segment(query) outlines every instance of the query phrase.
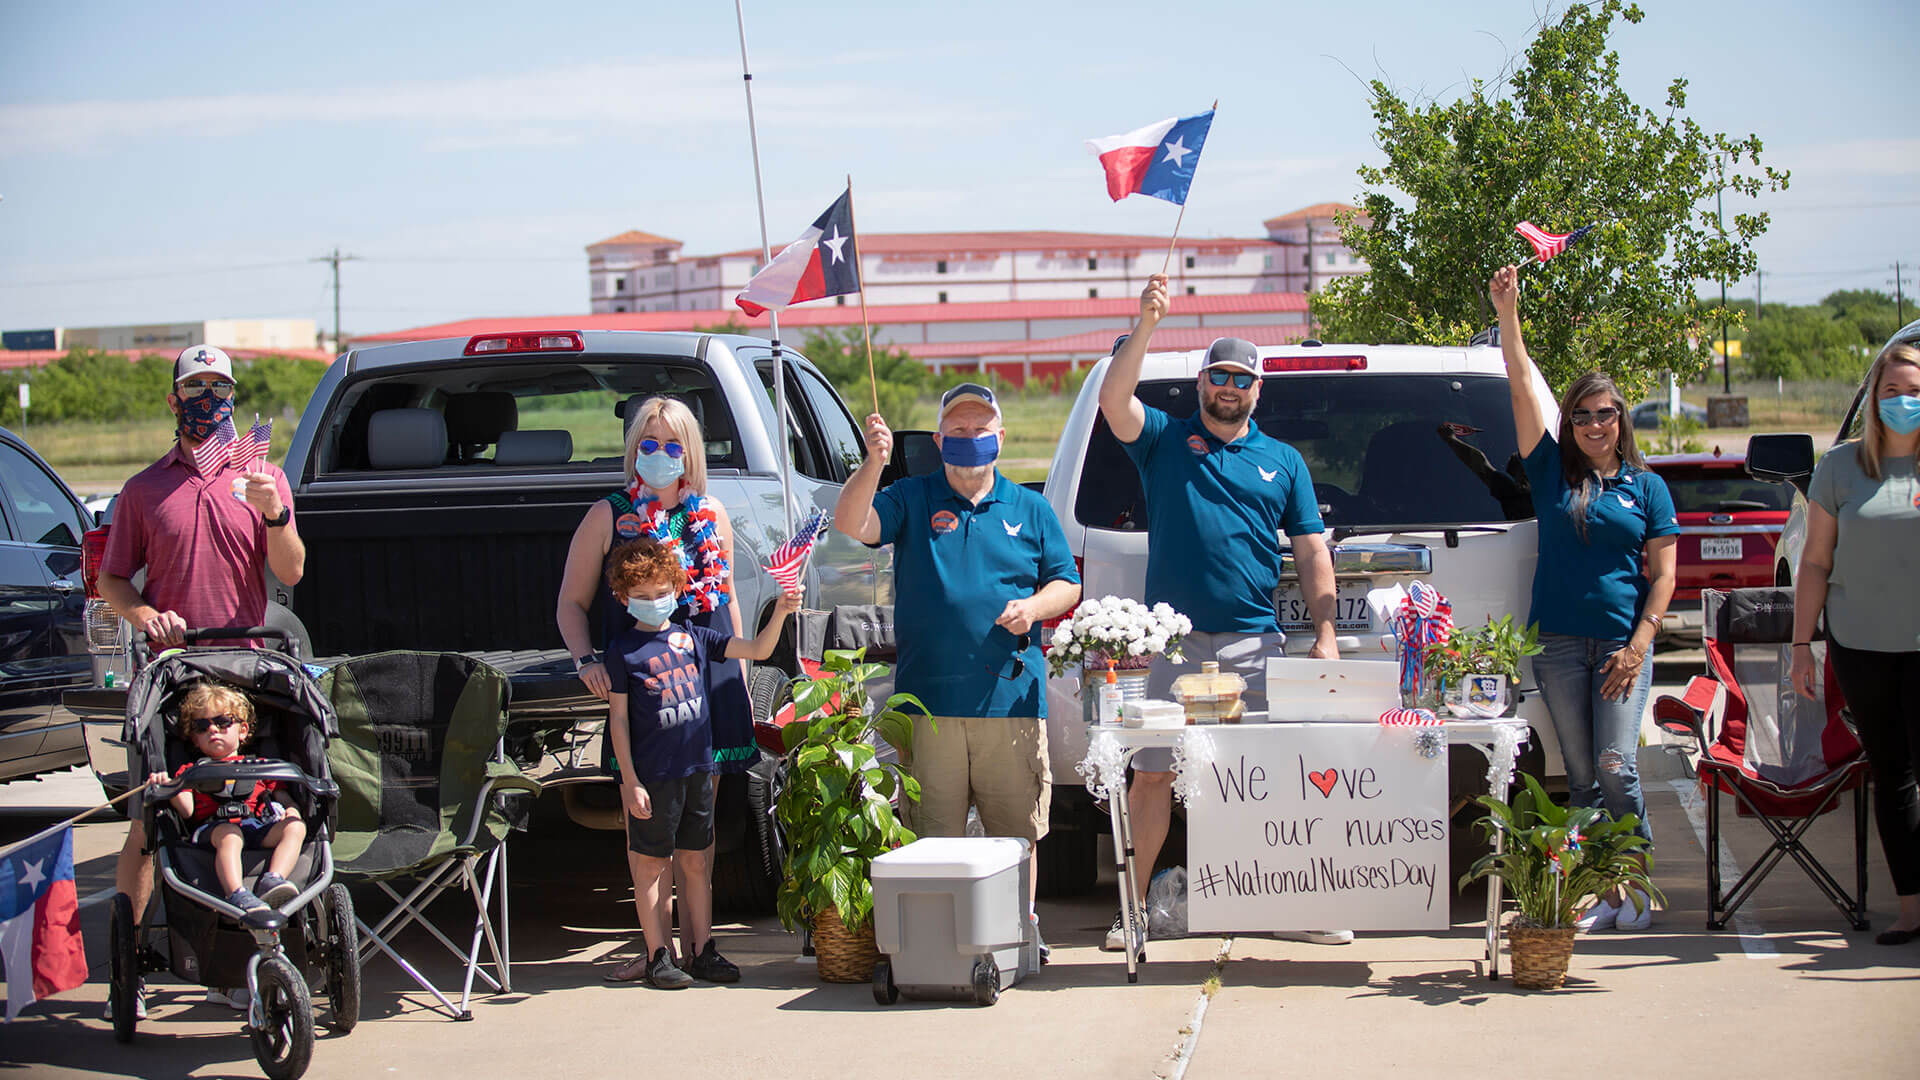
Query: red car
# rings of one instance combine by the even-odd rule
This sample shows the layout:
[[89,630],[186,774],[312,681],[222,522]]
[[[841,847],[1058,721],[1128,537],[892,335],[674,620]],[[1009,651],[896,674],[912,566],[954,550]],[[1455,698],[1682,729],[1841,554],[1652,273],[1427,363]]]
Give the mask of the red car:
[[1672,495],[1680,527],[1677,552],[1677,585],[1659,636],[1699,640],[1701,629],[1700,590],[1774,585],[1774,550],[1791,508],[1793,490],[1789,485],[1768,483],[1749,477],[1744,470],[1744,453],[1714,453],[1648,456],[1646,464],[1666,481]]

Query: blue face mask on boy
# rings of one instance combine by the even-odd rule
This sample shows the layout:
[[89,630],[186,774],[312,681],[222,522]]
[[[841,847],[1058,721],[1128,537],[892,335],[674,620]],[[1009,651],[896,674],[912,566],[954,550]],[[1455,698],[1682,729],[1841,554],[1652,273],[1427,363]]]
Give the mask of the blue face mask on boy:
[[636,597],[630,598],[626,604],[627,611],[640,625],[648,627],[659,627],[667,622],[678,605],[677,597],[670,594],[659,598],[647,599]]
[[1910,434],[1920,429],[1920,398],[1909,394],[1880,399],[1878,406],[1879,414],[1882,421],[1889,430],[1901,435]]
[[943,435],[941,443],[941,456],[945,464],[963,468],[986,466],[996,461],[1000,450],[999,436],[988,433],[970,438]]

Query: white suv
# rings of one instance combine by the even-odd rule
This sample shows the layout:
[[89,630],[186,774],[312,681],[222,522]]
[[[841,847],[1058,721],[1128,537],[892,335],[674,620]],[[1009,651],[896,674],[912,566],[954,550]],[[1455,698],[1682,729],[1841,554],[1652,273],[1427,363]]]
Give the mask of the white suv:
[[[1333,553],[1338,586],[1337,627],[1343,657],[1395,662],[1364,600],[1368,590],[1419,579],[1430,583],[1452,602],[1456,624],[1479,625],[1488,615],[1527,617],[1536,556],[1536,530],[1519,463],[1505,367],[1499,349],[1307,344],[1259,349],[1264,384],[1253,419],[1263,432],[1298,449],[1310,468]],[[1044,487],[1083,574],[1084,596],[1143,597],[1148,547],[1144,496],[1137,471],[1099,413],[1097,397],[1111,358],[1091,371],[1065,424]],[[1048,736],[1056,796],[1055,825],[1084,825],[1085,817],[1061,805],[1061,793],[1084,792],[1074,771],[1088,744],[1077,677],[1048,682]],[[1136,393],[1140,400],[1180,418],[1194,413],[1201,351],[1148,354]],[[1291,654],[1304,656],[1313,636],[1291,563],[1284,560],[1276,605]],[[1541,696],[1529,692],[1519,709],[1536,731],[1529,769],[1564,774]],[[1456,793],[1483,790],[1485,766],[1470,751],[1455,763]],[[1558,427],[1557,403],[1537,375],[1533,389],[1551,431]]]

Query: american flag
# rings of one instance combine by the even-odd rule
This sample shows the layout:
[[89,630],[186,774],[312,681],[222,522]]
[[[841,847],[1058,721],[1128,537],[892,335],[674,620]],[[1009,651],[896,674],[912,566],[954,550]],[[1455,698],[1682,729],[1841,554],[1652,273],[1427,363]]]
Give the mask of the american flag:
[[1524,221],[1515,226],[1515,230],[1523,236],[1535,250],[1537,261],[1544,263],[1589,233],[1594,226],[1590,224],[1579,228],[1568,234],[1550,234],[1528,221]]
[[245,435],[232,445],[231,458],[233,466],[245,472],[267,456],[271,438],[272,420],[261,421],[256,414],[256,422]]
[[802,570],[816,540],[823,533],[828,521],[824,510],[817,509],[799,526],[794,535],[773,552],[765,567],[786,592],[798,589]]
[[210,476],[231,458],[232,447],[236,440],[236,430],[230,416],[221,421],[212,434],[192,451],[197,471],[204,477]]

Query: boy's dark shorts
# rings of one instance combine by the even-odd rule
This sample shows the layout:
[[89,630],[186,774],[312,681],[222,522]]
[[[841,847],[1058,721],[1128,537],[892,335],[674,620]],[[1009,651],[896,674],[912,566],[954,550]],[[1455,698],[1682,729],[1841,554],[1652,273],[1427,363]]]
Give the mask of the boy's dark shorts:
[[714,842],[715,787],[712,773],[700,772],[685,777],[640,781],[651,801],[651,818],[640,819],[627,814],[628,847],[634,853],[655,858],[668,858],[677,850],[702,851]]
[[226,819],[208,820],[194,829],[188,841],[194,846],[210,850],[213,848],[211,833],[217,826],[231,823],[238,826],[241,834],[243,849],[261,849],[266,847],[266,835],[282,819],[268,820],[256,817],[248,817],[230,822]]

